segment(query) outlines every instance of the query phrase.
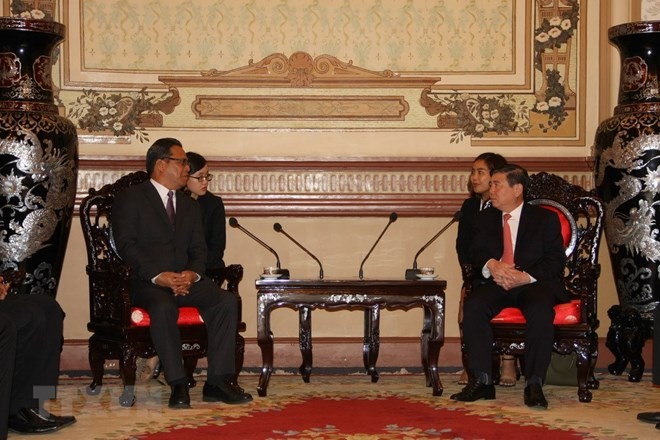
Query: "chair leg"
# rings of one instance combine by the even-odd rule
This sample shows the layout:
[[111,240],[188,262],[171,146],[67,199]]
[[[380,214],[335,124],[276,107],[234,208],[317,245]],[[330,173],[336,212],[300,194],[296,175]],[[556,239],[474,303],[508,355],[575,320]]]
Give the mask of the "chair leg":
[[122,353],[119,360],[119,365],[120,373],[124,387],[122,394],[119,398],[120,405],[124,407],[130,407],[134,405],[136,400],[135,398],[136,364],[137,357],[135,351],[130,347],[122,347]]
[[88,346],[88,358],[93,379],[91,383],[86,389],[88,395],[98,395],[101,390],[103,382],[104,367],[105,359],[104,352],[100,342],[96,341],[93,336],[89,339]]
[[592,363],[590,357],[583,351],[577,351],[577,361],[576,359],[577,366],[578,390],[577,394],[580,402],[590,402],[592,399],[592,394],[588,388],[588,382],[593,374],[591,367]]
[[239,333],[236,334],[235,353],[235,370],[234,383],[238,384],[238,377],[243,367],[244,360],[245,346],[245,341],[243,336]]
[[188,387],[193,389],[196,385],[196,381],[194,378],[194,374],[197,364],[198,358],[195,356],[184,356],[184,369],[186,373],[188,380]]

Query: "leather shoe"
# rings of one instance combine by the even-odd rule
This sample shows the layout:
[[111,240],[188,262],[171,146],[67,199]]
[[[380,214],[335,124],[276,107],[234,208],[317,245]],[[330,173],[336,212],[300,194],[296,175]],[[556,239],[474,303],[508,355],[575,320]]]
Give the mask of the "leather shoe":
[[537,384],[528,384],[524,390],[524,403],[529,407],[539,407],[546,408],[548,407],[548,403],[544,396],[541,385]]
[[212,385],[207,382],[203,388],[203,402],[223,402],[227,404],[242,404],[247,403],[253,400],[252,396],[241,388],[236,384],[228,382],[224,382],[218,385]]
[[8,417],[8,428],[12,431],[23,434],[40,434],[53,432],[64,426],[53,420],[50,420],[45,414],[41,415],[39,409],[35,408],[22,408],[15,414]]
[[73,424],[76,422],[76,418],[73,416],[58,416],[50,413],[42,409],[39,413],[51,421],[58,423],[59,427],[65,427]]
[[652,423],[656,423],[656,424],[660,423],[660,412],[643,412],[638,414],[637,415],[637,419],[641,421]]
[[467,385],[463,388],[461,392],[451,395],[449,399],[464,402],[472,402],[480,399],[489,400],[495,399],[495,388],[493,384],[487,385],[478,381],[469,381]]
[[168,404],[169,408],[180,409],[185,409],[190,408],[190,399],[188,387],[186,383],[171,385],[171,393]]

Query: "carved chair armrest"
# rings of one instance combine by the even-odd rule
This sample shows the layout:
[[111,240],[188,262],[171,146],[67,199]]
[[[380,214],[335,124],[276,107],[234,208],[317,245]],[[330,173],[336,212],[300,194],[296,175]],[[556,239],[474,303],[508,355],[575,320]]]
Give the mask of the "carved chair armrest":
[[472,287],[472,283],[475,277],[475,267],[471,264],[460,264],[461,269],[463,281],[463,289],[465,289],[465,294],[467,295],[471,293]]
[[122,263],[123,264],[113,266],[112,270],[95,270],[87,269],[90,282],[90,292],[91,320],[112,322],[118,325],[128,325],[130,322],[131,306],[130,293],[131,271],[130,267]]
[[25,270],[18,270],[10,269],[0,273],[0,275],[5,283],[10,283],[9,294],[17,294],[25,279]]
[[206,275],[214,281],[217,285],[222,286],[226,280],[227,283],[227,290],[239,296],[239,284],[243,277],[243,267],[239,264],[232,264],[223,268],[211,269],[207,269]]

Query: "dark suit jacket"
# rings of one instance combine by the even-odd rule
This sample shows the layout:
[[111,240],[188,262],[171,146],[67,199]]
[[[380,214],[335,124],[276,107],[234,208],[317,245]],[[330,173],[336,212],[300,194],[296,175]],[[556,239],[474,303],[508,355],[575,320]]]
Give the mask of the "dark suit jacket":
[[470,197],[463,202],[461,209],[462,215],[459,221],[456,242],[456,248],[459,264],[466,264],[470,262],[469,257],[470,249],[475,230],[475,224],[477,216],[480,211],[480,197]]
[[[550,282],[555,284],[557,298],[561,301],[568,301],[568,295],[565,289],[562,277],[565,265],[565,254],[559,219],[555,213],[540,207],[525,203],[522,209],[514,254],[514,260],[517,267],[526,272],[540,282]],[[492,206],[480,212],[477,219],[475,238],[472,243],[470,254],[470,258],[479,277],[481,277],[481,269],[490,258],[500,259],[503,252],[502,212]]]
[[112,214],[113,235],[119,255],[133,268],[133,276],[136,281],[151,283],[151,279],[162,272],[171,271],[178,272],[190,269],[203,277],[207,255],[206,245],[201,226],[201,218],[199,206],[195,201],[181,191],[176,192],[176,234],[172,229],[163,203],[156,189],[151,182],[147,181],[129,188],[118,195],[114,203]]
[[225,266],[223,259],[224,253],[226,246],[226,218],[224,205],[221,198],[207,191],[206,194],[197,198],[200,207],[204,234],[208,252],[208,256],[206,264],[207,269],[212,269],[221,268]]

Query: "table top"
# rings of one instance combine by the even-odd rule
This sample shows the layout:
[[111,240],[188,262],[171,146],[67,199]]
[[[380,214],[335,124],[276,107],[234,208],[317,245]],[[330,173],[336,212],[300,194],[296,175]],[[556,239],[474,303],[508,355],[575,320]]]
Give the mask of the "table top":
[[415,285],[417,286],[427,284],[436,285],[434,286],[446,284],[446,280],[436,278],[431,280],[381,279],[360,279],[356,276],[355,278],[339,279],[305,279],[271,278],[259,278],[254,281],[257,286],[276,284],[303,285],[331,285],[335,284],[350,285],[375,285],[380,284]]

